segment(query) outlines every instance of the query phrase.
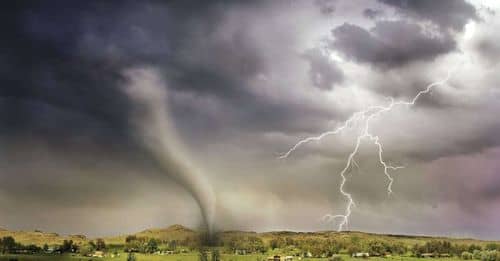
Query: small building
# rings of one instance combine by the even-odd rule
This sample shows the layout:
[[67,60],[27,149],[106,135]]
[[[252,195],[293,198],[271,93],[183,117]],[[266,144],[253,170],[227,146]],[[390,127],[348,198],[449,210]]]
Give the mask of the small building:
[[435,254],[433,253],[422,253],[420,256],[420,257],[425,258],[431,258],[435,257]]
[[267,261],[291,261],[293,260],[293,256],[284,256],[277,255],[269,257],[268,256]]
[[247,253],[246,249],[236,249],[235,251],[235,255],[246,255]]
[[104,252],[102,251],[95,251],[92,255],[92,257],[103,258],[104,256]]
[[369,253],[365,252],[356,252],[358,253],[354,253],[353,252],[352,257],[357,258],[366,258],[370,256]]

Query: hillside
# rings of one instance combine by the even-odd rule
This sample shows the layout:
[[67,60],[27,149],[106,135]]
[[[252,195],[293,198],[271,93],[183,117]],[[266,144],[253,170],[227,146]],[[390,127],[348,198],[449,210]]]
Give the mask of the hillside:
[[[181,225],[172,225],[166,228],[156,229],[158,228],[149,229],[141,231],[132,235],[139,237],[153,238],[165,241],[178,240],[178,241],[185,240],[189,238],[193,238],[198,236],[198,232],[188,228]],[[125,242],[125,238],[129,235],[119,235],[121,236],[110,237],[106,237],[105,240],[108,244],[122,244]]]
[[[260,238],[265,242],[275,239],[284,238],[290,238],[295,240],[304,239],[331,239],[349,242],[353,240],[366,241],[376,240],[395,241],[403,242],[406,245],[422,244],[431,240],[447,240],[452,243],[461,244],[470,244],[485,245],[492,242],[500,242],[471,239],[419,236],[377,234],[353,231],[339,232],[328,231],[308,232],[278,231],[258,233],[249,231],[224,231],[218,233],[217,237],[222,240],[228,240],[234,238],[241,238],[256,237]],[[41,246],[46,243],[50,245],[56,244],[60,244],[66,239],[70,239],[78,244],[90,240],[81,235],[62,236],[55,233],[50,233],[38,231],[11,231],[0,228],[0,237],[11,236],[17,241],[23,244],[35,244]],[[133,234],[137,237],[146,238],[153,238],[165,241],[178,240],[176,241],[189,240],[199,236],[199,232],[181,225],[173,225],[165,228],[156,228],[144,230]],[[119,245],[124,244],[127,235],[104,237],[107,244]]]
[[391,242],[401,242],[408,246],[411,246],[415,244],[423,244],[428,241],[435,240],[447,240],[454,244],[475,244],[484,246],[485,245],[493,242],[497,243],[500,241],[489,241],[476,239],[464,238],[437,237],[427,236],[399,235],[369,233],[356,231],[349,231],[339,232],[329,231],[307,232],[276,231],[274,232],[269,232],[259,233],[258,235],[265,240],[288,237],[288,238],[297,239],[316,238],[331,239],[349,242],[355,240],[363,241],[382,240]]
[[65,240],[73,240],[76,244],[80,244],[87,241],[86,237],[82,235],[76,235],[62,236],[56,233],[51,233],[39,231],[11,231],[4,229],[0,229],[0,238],[10,236],[14,238],[18,242],[24,245],[33,244],[40,246],[43,246],[44,244],[53,245],[60,245]]

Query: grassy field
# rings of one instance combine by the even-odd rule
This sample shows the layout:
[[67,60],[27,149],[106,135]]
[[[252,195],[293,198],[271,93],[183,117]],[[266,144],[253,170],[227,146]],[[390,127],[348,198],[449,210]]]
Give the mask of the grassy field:
[[[108,257],[102,258],[97,258],[83,257],[76,255],[6,255],[4,256],[0,255],[0,261],[8,261],[14,259],[21,261],[41,260],[44,261],[75,261],[79,260],[83,261],[95,260],[93,261],[100,260],[105,261],[109,260],[120,261],[125,261],[127,256],[124,252],[118,257],[112,258]],[[198,255],[196,254],[171,255],[167,256],[136,254],[137,261],[175,261],[179,260],[194,261],[198,261]],[[235,259],[238,260],[251,260],[255,261],[257,259]],[[232,260],[230,259],[223,259],[226,260]]]
[[[490,242],[500,244],[500,242],[461,238],[431,237],[424,236],[390,235],[366,233],[353,231],[343,232],[322,231],[314,232],[303,232],[279,231],[259,233],[246,231],[224,231],[216,234],[217,238],[227,246],[228,242],[234,242],[248,240],[257,238],[262,245],[269,249],[270,243],[280,239],[294,240],[297,245],[314,243],[308,247],[316,246],[320,243],[328,244],[326,240],[332,240],[343,247],[340,253],[347,253],[347,246],[354,244],[366,246],[373,241],[382,241],[387,244],[402,243],[408,250],[415,244],[421,245],[434,240],[446,240],[451,245],[476,244],[484,249]],[[11,231],[4,229],[0,229],[0,238],[10,236],[23,245],[34,244],[40,247],[47,243],[50,247],[60,246],[64,240],[72,240],[78,247],[82,247],[90,241],[95,239],[90,239],[82,235],[59,235],[55,233],[36,231]],[[111,253],[115,251],[121,253],[120,257],[93,258],[83,257],[75,254],[53,255],[0,255],[0,261],[9,260],[83,260],[126,260],[127,254],[123,252],[127,235],[120,235],[111,237],[104,237],[107,252]],[[183,245],[178,245],[178,250],[197,249],[189,248],[186,244],[191,243],[200,238],[200,232],[178,225],[174,225],[163,229],[149,229],[133,234],[138,238],[154,239],[164,242],[157,246],[162,249],[168,248],[166,243],[171,241],[184,242]],[[158,255],[136,254],[137,260],[168,261],[184,260],[195,261],[199,259],[197,252],[190,252],[185,254],[165,255]],[[279,246],[277,252],[273,250],[264,255],[221,255],[223,261],[259,261],[264,260],[273,253],[292,253],[294,252],[282,252]],[[369,258],[368,261],[421,261],[425,260],[408,256],[395,256],[386,258]],[[361,261],[366,259],[354,259],[344,254],[343,261]],[[301,260],[310,261],[328,260],[327,258],[305,258]],[[441,258],[433,260],[446,261],[457,261],[459,258]],[[219,252],[224,253],[222,246]]]
[[[49,261],[75,261],[79,260],[84,261],[96,260],[109,261],[113,260],[116,261],[126,261],[126,254],[122,253],[120,257],[110,258],[90,258],[78,256],[66,255],[47,255],[45,256],[41,255],[37,256],[29,255],[0,255],[0,261],[7,261],[11,260],[26,261],[36,260]],[[180,260],[184,261],[197,261],[199,256],[195,253],[190,254],[168,255],[161,256],[157,255],[151,255],[137,254],[136,257],[138,261],[176,261]],[[401,257],[397,256],[385,258],[379,258],[357,259],[347,256],[343,256],[343,261],[358,261],[362,260],[371,261],[420,261],[428,259],[409,257]],[[268,255],[222,255],[221,261],[260,261],[266,259]],[[302,258],[303,261],[325,261],[329,258]],[[441,258],[437,259],[433,259],[431,260],[446,261],[458,261],[458,258]],[[299,260],[298,258],[294,258],[294,260]]]

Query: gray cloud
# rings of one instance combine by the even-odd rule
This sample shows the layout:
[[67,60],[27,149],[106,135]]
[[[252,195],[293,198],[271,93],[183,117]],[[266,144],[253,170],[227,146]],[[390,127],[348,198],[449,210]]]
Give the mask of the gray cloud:
[[335,5],[337,1],[338,0],[315,0],[315,4],[320,7],[319,8],[321,13],[326,15],[330,15],[335,12]]
[[379,21],[370,32],[361,27],[346,23],[334,29],[332,33],[335,38],[332,43],[332,47],[344,54],[347,58],[364,63],[369,63],[382,68],[393,68],[408,64],[415,61],[427,61],[432,60],[438,56],[452,51],[457,47],[450,35],[446,34],[439,36],[432,36],[424,32],[422,28],[418,25],[402,21]]
[[343,73],[339,67],[327,56],[323,54],[320,50],[316,49],[312,49],[305,52],[304,58],[310,62],[309,76],[314,86],[320,89],[329,90],[333,88],[337,84],[341,83],[344,79]]
[[367,8],[367,9],[364,10],[363,13],[364,16],[370,19],[375,19],[384,14],[383,10]]
[[444,0],[440,1],[426,0],[378,0],[381,2],[394,7],[400,13],[418,19],[422,19],[430,21],[445,29],[450,28],[456,30],[462,30],[465,24],[471,19],[478,19],[475,7],[469,3],[463,0]]

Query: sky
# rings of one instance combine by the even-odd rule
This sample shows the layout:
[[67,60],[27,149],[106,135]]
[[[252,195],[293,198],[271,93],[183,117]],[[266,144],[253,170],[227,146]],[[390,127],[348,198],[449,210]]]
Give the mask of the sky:
[[394,179],[391,196],[387,192],[387,180],[378,159],[378,148],[368,139],[362,141],[354,164],[348,168],[345,188],[356,203],[345,229],[380,233],[436,235],[500,239],[500,117],[500,73],[500,5],[497,1],[433,0],[189,1],[53,1],[12,2],[1,7],[0,98],[0,227],[16,230],[36,230],[97,236],[129,233],[148,228],[180,224],[196,228],[206,220],[216,229],[316,231],[337,229],[338,221],[328,222],[321,218],[327,214],[344,214],[347,202],[339,190],[342,169],[354,147],[360,126],[354,123],[340,133],[301,146],[285,159],[278,158],[300,140],[337,128],[354,113],[370,106],[388,106],[390,99],[408,101],[427,86],[450,75],[450,79],[422,97],[411,107],[400,106],[372,120],[369,131],[378,136],[387,162],[405,168],[390,172]]

